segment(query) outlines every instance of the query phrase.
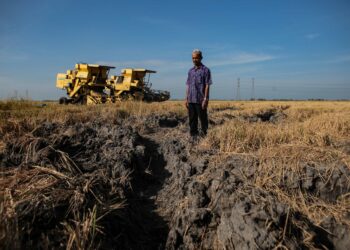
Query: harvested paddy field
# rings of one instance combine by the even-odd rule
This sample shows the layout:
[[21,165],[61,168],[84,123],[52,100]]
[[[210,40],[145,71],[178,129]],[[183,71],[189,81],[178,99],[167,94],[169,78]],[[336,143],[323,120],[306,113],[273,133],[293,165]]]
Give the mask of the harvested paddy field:
[[0,248],[7,249],[231,249],[350,249],[350,102],[210,102],[209,109],[210,126],[207,137],[201,139],[196,143],[189,143],[186,111],[182,102],[170,102],[151,104],[127,102],[112,106],[61,106],[53,104],[41,105],[25,102],[0,102]]

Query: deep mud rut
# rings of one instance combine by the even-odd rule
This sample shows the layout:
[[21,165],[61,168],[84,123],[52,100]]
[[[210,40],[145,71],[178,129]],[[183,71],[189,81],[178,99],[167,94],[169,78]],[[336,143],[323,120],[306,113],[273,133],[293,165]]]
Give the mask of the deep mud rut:
[[[24,171],[33,171],[32,165],[56,170],[68,178],[56,177],[55,182],[52,186],[40,190],[43,194],[29,196],[16,207],[21,233],[17,238],[19,248],[66,248],[62,242],[67,242],[69,237],[62,226],[71,223],[78,217],[97,207],[97,217],[101,218],[98,222],[102,229],[94,239],[94,248],[111,249],[269,249],[281,247],[292,249],[310,248],[331,249],[347,249],[350,245],[350,228],[327,217],[321,225],[316,225],[310,221],[308,217],[280,202],[273,193],[256,187],[252,184],[258,173],[258,163],[254,158],[232,155],[218,162],[216,149],[204,149],[188,142],[186,117],[180,117],[175,114],[167,115],[152,115],[142,120],[142,127],[133,126],[138,118],[130,117],[122,121],[109,124],[94,122],[83,124],[44,124],[31,133],[8,142],[6,149],[0,156],[2,169],[20,168]],[[329,180],[325,184],[318,173],[328,170],[327,166],[322,167],[305,164],[304,173],[308,178],[300,180],[292,173],[285,173],[285,188],[291,191],[300,188],[306,193],[316,195],[326,202],[335,202],[337,197],[350,192],[349,181],[350,172],[347,166],[339,165],[335,167]],[[237,117],[227,114],[212,116],[211,126],[221,125],[232,119],[244,119],[250,122],[279,122],[285,118],[285,113],[269,110],[252,117]],[[22,198],[14,190],[27,184],[17,183],[10,192],[13,200]],[[37,181],[41,175],[40,168],[35,168]],[[27,177],[29,183],[35,177]],[[4,248],[14,246],[9,243]],[[226,110],[213,110],[218,113]]]

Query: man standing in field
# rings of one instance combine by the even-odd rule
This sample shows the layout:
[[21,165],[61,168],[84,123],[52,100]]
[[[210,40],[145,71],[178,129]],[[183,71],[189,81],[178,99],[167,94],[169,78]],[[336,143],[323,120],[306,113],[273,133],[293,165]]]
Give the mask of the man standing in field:
[[192,53],[192,59],[194,66],[189,70],[186,85],[186,99],[185,104],[188,110],[190,130],[190,134],[193,140],[199,135],[198,130],[198,118],[200,119],[201,125],[201,136],[205,136],[207,134],[208,124],[208,119],[207,110],[209,99],[209,88],[212,83],[211,72],[206,66],[202,64],[202,52],[196,48]]

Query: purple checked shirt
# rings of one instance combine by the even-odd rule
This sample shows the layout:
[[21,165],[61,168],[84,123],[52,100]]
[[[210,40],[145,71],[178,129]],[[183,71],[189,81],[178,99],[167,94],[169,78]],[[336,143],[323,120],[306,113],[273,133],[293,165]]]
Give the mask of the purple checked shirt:
[[205,86],[206,84],[211,85],[212,83],[211,73],[209,69],[204,65],[203,64],[197,68],[195,66],[189,70],[186,85],[190,86],[189,87],[188,98],[188,102],[191,103],[202,103],[203,100],[205,96]]

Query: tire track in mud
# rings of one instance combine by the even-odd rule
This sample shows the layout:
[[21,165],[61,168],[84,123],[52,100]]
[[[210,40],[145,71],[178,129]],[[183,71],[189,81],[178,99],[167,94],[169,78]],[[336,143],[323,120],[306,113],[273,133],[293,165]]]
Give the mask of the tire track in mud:
[[[215,155],[215,151],[205,151],[195,150],[188,144],[184,130],[180,133],[174,130],[174,126],[164,126],[154,130],[151,136],[161,150],[166,163],[164,167],[170,175],[164,181],[163,187],[158,191],[155,203],[160,216],[165,218],[169,226],[169,231],[166,242],[166,249],[268,249],[280,246],[292,249],[307,248],[347,249],[350,243],[349,235],[350,231],[349,227],[336,221],[330,217],[319,226],[310,221],[308,217],[280,202],[274,194],[260,189],[254,186],[253,181],[257,174],[257,162],[253,159],[231,156],[217,166],[211,160]],[[292,190],[300,188],[305,192],[315,195],[328,202],[336,202],[337,197],[347,194],[350,190],[348,178],[350,174],[349,169],[345,166],[336,166],[332,178],[325,185],[319,177],[327,172],[328,168],[317,168],[318,175],[314,166],[306,165],[303,170],[308,178],[300,182],[297,176],[292,173],[286,173],[285,180],[287,184],[285,188]],[[242,117],[250,122],[278,122],[285,118],[284,114],[275,110],[269,110],[250,117]],[[305,231],[313,237],[306,239]],[[228,119],[237,119],[231,115]],[[184,125],[183,120],[178,125]]]
[[[162,155],[158,151],[158,144],[149,138],[142,137],[130,126],[118,124],[117,125],[98,123],[70,124],[44,123],[31,132],[8,142],[5,151],[0,156],[1,172],[10,171],[8,183],[9,197],[5,197],[6,206],[13,209],[15,216],[7,217],[5,213],[0,215],[5,222],[6,237],[0,240],[0,245],[5,249],[19,248],[43,248],[48,247],[58,249],[65,248],[64,242],[69,242],[70,234],[76,230],[71,244],[78,248],[91,247],[95,248],[140,249],[153,249],[164,248],[169,225],[156,213],[155,196],[167,176]],[[16,241],[12,241],[12,235],[19,230]],[[94,226],[88,223],[97,223],[97,232]],[[46,183],[43,187],[35,183]],[[35,171],[39,169],[45,172]],[[18,223],[19,228],[14,227]]]
[[[349,228],[329,218],[320,226],[314,224],[304,215],[279,202],[273,193],[257,188],[252,184],[257,175],[257,163],[254,159],[231,156],[219,162],[213,160],[217,155],[216,149],[202,150],[199,146],[188,144],[186,118],[171,114],[166,115],[151,115],[143,120],[141,129],[133,127],[135,123],[132,116],[116,124],[95,123],[61,124],[45,123],[29,135],[8,142],[5,152],[0,158],[1,165],[10,168],[21,167],[24,175],[33,171],[31,165],[38,165],[61,173],[69,178],[53,182],[52,187],[36,191],[45,193],[46,197],[29,196],[16,211],[20,216],[18,222],[25,229],[23,238],[17,239],[27,247],[39,248],[46,244],[54,248],[64,248],[57,239],[68,241],[67,234],[60,225],[77,220],[74,213],[84,215],[96,206],[104,234],[97,235],[95,248],[138,249],[268,249],[280,246],[285,246],[291,249],[315,247],[333,249],[345,249],[349,244]],[[336,198],[350,191],[347,180],[350,175],[349,170],[343,166],[335,167],[326,185],[319,176],[328,171],[327,167],[319,169],[314,166],[305,166],[305,180],[301,181],[292,173],[286,173],[286,189],[296,189],[301,188],[302,192],[315,194],[326,201],[335,202]],[[117,201],[124,205],[117,209],[110,209]],[[274,113],[269,112],[267,122],[273,122]],[[41,202],[42,206],[34,207],[31,199]],[[45,180],[52,179],[51,175],[37,175]],[[64,190],[65,195],[58,194],[56,190]],[[230,120],[239,118],[231,116],[223,118]],[[255,122],[255,118],[247,117],[248,121]],[[312,236],[306,239],[305,231]],[[74,214],[68,211],[73,208]],[[13,199],[21,199],[15,195]],[[29,186],[34,184],[29,181]],[[25,241],[31,239],[30,243]]]

